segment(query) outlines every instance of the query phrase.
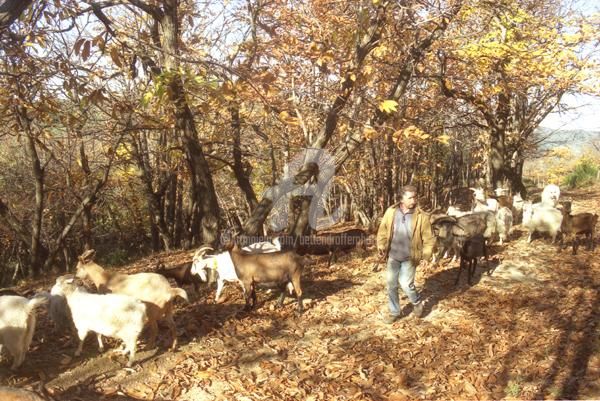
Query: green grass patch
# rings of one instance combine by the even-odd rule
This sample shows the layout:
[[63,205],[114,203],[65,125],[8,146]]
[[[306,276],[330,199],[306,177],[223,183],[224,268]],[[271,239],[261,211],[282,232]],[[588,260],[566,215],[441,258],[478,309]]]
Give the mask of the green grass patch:
[[562,183],[572,189],[574,188],[587,186],[592,184],[596,182],[597,178],[598,170],[598,166],[589,159],[582,159],[576,166],[573,171],[566,176]]
[[518,398],[522,391],[522,380],[521,380],[517,378],[516,380],[509,380],[504,391],[505,395],[512,398]]

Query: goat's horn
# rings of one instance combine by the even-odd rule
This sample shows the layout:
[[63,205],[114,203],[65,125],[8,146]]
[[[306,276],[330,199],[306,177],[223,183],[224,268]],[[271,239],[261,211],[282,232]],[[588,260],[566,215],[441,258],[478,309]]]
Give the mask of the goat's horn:
[[201,246],[194,254],[194,258],[198,257],[203,256],[209,251],[215,250],[214,249],[214,248],[210,246]]
[[431,224],[433,225],[437,225],[445,223],[449,223],[453,224],[457,223],[457,219],[452,216],[444,216],[434,220]]
[[86,251],[81,255],[80,255],[79,259],[83,261],[88,260],[90,260],[94,258],[96,252],[94,249],[90,249]]

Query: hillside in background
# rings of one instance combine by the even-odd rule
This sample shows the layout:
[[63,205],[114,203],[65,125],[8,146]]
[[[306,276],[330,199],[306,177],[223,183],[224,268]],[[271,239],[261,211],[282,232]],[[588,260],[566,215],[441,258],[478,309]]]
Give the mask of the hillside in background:
[[594,149],[591,145],[595,142],[600,146],[600,131],[596,130],[559,130],[541,127],[536,131],[539,138],[547,138],[540,146],[540,150],[549,150],[557,146],[567,146],[575,155],[579,155],[585,151]]

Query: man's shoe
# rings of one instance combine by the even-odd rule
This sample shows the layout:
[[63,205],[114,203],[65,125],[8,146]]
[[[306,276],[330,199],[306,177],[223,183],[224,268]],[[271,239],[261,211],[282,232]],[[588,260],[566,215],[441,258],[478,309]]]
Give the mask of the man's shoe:
[[393,324],[397,319],[398,321],[399,317],[398,315],[393,315],[389,314],[384,320],[384,323],[389,324]]
[[422,301],[418,303],[413,305],[413,313],[416,317],[420,318],[423,316],[424,310],[424,306]]

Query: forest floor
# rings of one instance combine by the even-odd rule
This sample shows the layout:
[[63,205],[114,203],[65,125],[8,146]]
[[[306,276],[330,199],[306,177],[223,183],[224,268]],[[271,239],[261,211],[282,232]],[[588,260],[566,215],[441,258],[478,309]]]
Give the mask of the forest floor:
[[[240,288],[226,284],[226,302],[214,304],[214,288],[205,288],[191,304],[178,303],[176,313],[180,346],[176,352],[168,352],[169,335],[165,327],[161,328],[159,349],[145,350],[142,343],[132,370],[123,368],[124,358],[108,352],[99,355],[93,336],[88,336],[82,357],[72,358],[75,342],[66,336],[57,336],[44,311],[40,311],[34,340],[22,368],[11,373],[6,356],[0,367],[0,384],[39,390],[42,386],[54,400],[260,400],[264,399],[311,400],[502,399],[600,399],[600,246],[593,253],[581,247],[576,257],[568,249],[559,253],[548,238],[538,237],[529,245],[522,227],[516,226],[509,244],[493,246],[490,264],[477,269],[474,285],[468,286],[464,273],[458,286],[453,286],[459,263],[418,269],[416,283],[426,300],[426,317],[415,319],[407,306],[405,316],[390,326],[382,322],[387,312],[384,269],[374,272],[374,252],[348,254],[327,269],[326,258],[317,258],[306,270],[303,283],[306,311],[298,318],[294,313],[295,301],[288,297],[283,309],[275,309],[276,295],[259,292],[259,304],[254,311],[244,314]],[[600,211],[600,187],[562,194],[573,198],[573,212]],[[189,251],[158,255],[168,264],[191,258]],[[151,264],[147,258],[118,270],[136,272]],[[54,278],[48,278],[25,289],[50,289]],[[107,341],[112,348],[117,342]]]

